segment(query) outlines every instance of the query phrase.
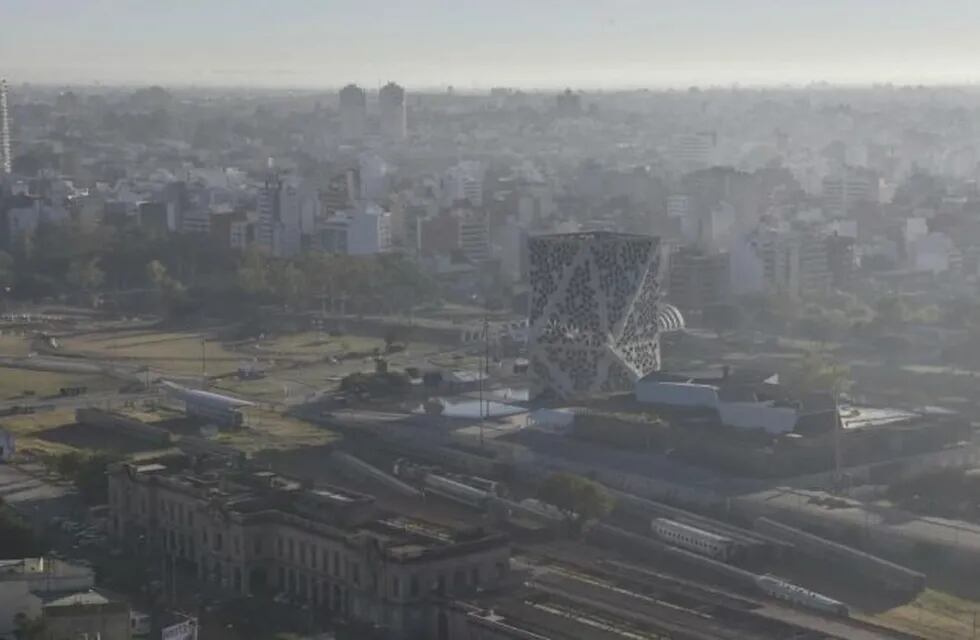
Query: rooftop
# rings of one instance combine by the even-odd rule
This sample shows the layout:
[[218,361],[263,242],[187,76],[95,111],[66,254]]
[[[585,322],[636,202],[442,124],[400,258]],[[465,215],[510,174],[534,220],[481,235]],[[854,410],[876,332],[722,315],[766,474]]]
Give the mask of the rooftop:
[[723,367],[683,371],[654,371],[641,378],[641,381],[654,382],[699,384],[716,386],[729,385],[759,384],[778,381],[778,374],[772,371],[743,368]]
[[440,528],[429,523],[402,518],[390,518],[377,507],[374,497],[332,485],[316,484],[265,470],[223,468],[207,470],[194,470],[188,466],[156,464],[138,466],[121,463],[112,469],[111,474],[127,473],[137,483],[155,483],[195,497],[208,508],[243,523],[268,521],[284,523],[353,544],[374,544],[393,561],[405,562],[469,551],[474,545],[490,547],[508,544],[506,536],[491,534],[481,531],[458,531]]

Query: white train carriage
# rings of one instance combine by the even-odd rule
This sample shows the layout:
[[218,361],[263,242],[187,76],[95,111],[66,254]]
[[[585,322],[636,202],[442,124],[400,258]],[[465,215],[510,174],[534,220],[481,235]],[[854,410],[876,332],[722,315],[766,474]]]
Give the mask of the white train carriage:
[[666,518],[654,518],[651,523],[651,531],[658,538],[664,542],[703,555],[719,560],[725,561],[731,558],[735,549],[735,544],[732,539],[721,535]]
[[849,611],[846,605],[838,601],[818,593],[809,590],[771,575],[760,575],[756,580],[757,586],[765,593],[778,599],[784,600],[800,606],[835,615],[845,617],[849,616]]
[[468,485],[450,478],[432,473],[427,473],[423,482],[427,492],[433,492],[461,503],[478,508],[485,508],[490,500],[495,497],[492,493]]

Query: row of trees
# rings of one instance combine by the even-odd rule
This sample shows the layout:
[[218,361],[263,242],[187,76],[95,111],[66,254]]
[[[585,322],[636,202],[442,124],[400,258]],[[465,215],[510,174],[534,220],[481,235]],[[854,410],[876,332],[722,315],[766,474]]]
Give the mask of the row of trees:
[[84,453],[72,451],[64,453],[56,457],[53,462],[53,467],[57,473],[66,479],[71,480],[78,491],[81,498],[87,504],[94,505],[105,504],[108,500],[108,484],[107,469],[110,464],[119,459],[104,452]]
[[109,227],[70,223],[40,225],[34,234],[16,239],[9,252],[0,252],[0,286],[16,299],[38,299],[79,292],[113,292],[147,290],[147,303],[176,316],[198,309],[213,313],[234,313],[256,304],[286,304],[296,308],[321,305],[321,300],[342,301],[346,310],[395,310],[433,299],[437,290],[412,262],[399,255],[347,256],[307,253],[292,259],[273,258],[253,249],[243,253],[222,247],[206,235],[167,235],[150,233],[140,228],[117,229]]
[[736,304],[717,305],[704,309],[704,323],[720,335],[750,325],[785,334],[794,334],[817,341],[841,340],[850,337],[878,336],[896,331],[909,324],[943,325],[953,328],[976,328],[980,336],[980,305],[969,301],[961,301],[943,308],[933,304],[916,304],[906,296],[895,294],[884,295],[871,306],[853,294],[835,291],[815,298],[796,300],[783,295],[755,296],[740,301]]

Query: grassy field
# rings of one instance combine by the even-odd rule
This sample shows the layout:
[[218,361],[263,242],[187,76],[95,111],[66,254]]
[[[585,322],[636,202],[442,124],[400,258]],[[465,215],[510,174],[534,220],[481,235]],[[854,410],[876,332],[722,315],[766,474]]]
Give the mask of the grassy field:
[[975,623],[980,623],[980,603],[968,600],[946,593],[928,588],[911,602],[871,616],[862,616],[869,620],[902,631],[918,635],[929,640],[971,640],[975,638]]
[[9,332],[0,333],[0,356],[15,357],[25,357],[31,350],[31,345],[32,339],[30,335],[16,335]]
[[288,359],[309,360],[315,360],[324,358],[328,356],[339,356],[349,352],[371,353],[375,349],[384,350],[384,340],[377,338],[345,335],[341,336],[331,336],[325,333],[313,332],[302,332],[293,334],[278,336],[258,342],[254,350],[257,355],[266,354],[270,357],[284,357]]
[[23,397],[25,392],[33,391],[36,399],[58,395],[61,387],[84,386],[91,391],[98,391],[118,388],[119,382],[111,378],[94,374],[84,374],[68,372],[39,371],[17,368],[8,368],[0,367],[0,401],[13,400]]
[[264,451],[284,452],[322,446],[336,440],[337,434],[321,427],[268,410],[254,408],[247,410],[247,426],[239,431],[221,433],[213,439],[219,443],[233,447],[248,454],[252,454]]
[[237,370],[239,363],[247,358],[243,355],[227,349],[217,341],[206,341],[202,351],[202,335],[198,333],[161,332],[153,331],[127,331],[108,334],[96,333],[70,337],[62,340],[62,347],[67,351],[93,358],[114,360],[148,366],[155,370],[187,375],[200,375],[202,368],[202,352],[206,357],[207,374],[214,375]]
[[78,450],[75,447],[62,443],[49,440],[44,437],[45,433],[74,423],[74,410],[66,409],[60,409],[52,411],[40,412],[34,414],[13,416],[0,418],[0,426],[14,434],[18,451],[24,452],[29,450],[42,455],[54,455],[71,451]]

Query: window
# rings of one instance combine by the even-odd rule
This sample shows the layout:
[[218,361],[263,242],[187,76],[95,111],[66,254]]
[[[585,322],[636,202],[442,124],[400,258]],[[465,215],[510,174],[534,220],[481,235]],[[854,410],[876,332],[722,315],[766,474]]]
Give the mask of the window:
[[241,551],[241,541],[240,536],[236,535],[233,538],[233,544],[234,552],[237,556]]
[[354,585],[359,586],[360,584],[360,578],[359,563],[351,563],[351,571],[352,581]]
[[472,567],[470,571],[470,580],[471,586],[476,587],[480,586],[480,571],[479,567]]
[[329,569],[329,553],[325,547],[321,552],[320,556],[321,558],[321,568],[322,572],[327,573]]
[[392,586],[391,593],[392,597],[398,598],[400,595],[400,579],[396,576],[392,576]]
[[261,538],[256,538],[253,543],[253,550],[255,555],[257,556],[261,555],[262,551],[262,542]]
[[301,541],[298,546],[299,548],[299,557],[300,563],[305,565],[306,561],[306,556],[307,546],[305,542]]
[[294,560],[294,550],[295,552],[294,544],[294,540],[290,538],[287,542],[288,553],[288,557],[290,561]]
[[206,544],[208,543],[208,532],[206,528],[203,528],[201,531],[202,542]]
[[233,585],[236,590],[240,590],[242,585],[242,581],[241,570],[239,567],[235,567],[233,574]]
[[277,554],[280,559],[284,557],[284,543],[283,539],[280,535],[277,539]]
[[284,568],[280,566],[278,569],[278,585],[281,590],[285,588],[285,572]]
[[310,567],[315,570],[317,566],[317,547],[314,545],[310,545]]
[[417,597],[419,594],[419,580],[417,575],[413,574],[410,579],[409,588],[409,595],[412,597]]
[[340,577],[341,575],[340,556],[338,551],[333,551],[333,567],[335,576]]
[[299,574],[298,579],[298,587],[299,595],[305,597],[307,594],[307,578],[304,574]]
[[296,585],[296,575],[294,570],[291,567],[288,571],[289,583],[289,593],[296,593],[297,588]]
[[465,573],[463,569],[455,569],[453,577],[453,589],[457,590],[461,589],[465,587]]
[[505,561],[498,561],[495,566],[498,580],[499,579],[503,578],[506,574],[507,569],[507,565]]

